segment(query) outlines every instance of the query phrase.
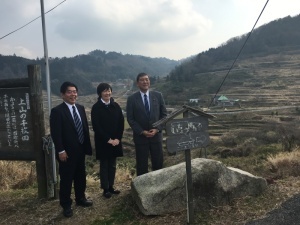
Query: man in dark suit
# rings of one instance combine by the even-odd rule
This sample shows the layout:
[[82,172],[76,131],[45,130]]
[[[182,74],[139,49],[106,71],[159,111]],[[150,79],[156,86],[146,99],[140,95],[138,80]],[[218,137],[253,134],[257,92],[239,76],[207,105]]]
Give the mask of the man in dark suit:
[[84,107],[76,103],[78,89],[76,85],[70,82],[64,82],[61,86],[60,90],[62,98],[64,102],[52,109],[50,117],[50,131],[55,147],[56,154],[59,165],[60,185],[60,189],[59,193],[60,203],[63,209],[63,213],[65,217],[70,217],[74,214],[71,207],[72,203],[71,194],[72,184],[74,180],[75,201],[77,205],[85,207],[92,206],[93,202],[85,197],[86,184],[85,155],[92,155],[92,150],[87,119]]
[[144,174],[148,172],[148,158],[150,152],[152,166],[152,170],[157,170],[163,167],[162,135],[161,131],[161,127],[154,128],[152,124],[161,119],[167,116],[167,112],[162,94],[156,91],[149,91],[150,85],[150,81],[149,76],[145,73],[139,73],[136,79],[137,85],[140,90],[128,97],[127,104],[126,108],[127,120],[133,131],[133,137],[135,145],[136,159],[136,168],[137,176]]

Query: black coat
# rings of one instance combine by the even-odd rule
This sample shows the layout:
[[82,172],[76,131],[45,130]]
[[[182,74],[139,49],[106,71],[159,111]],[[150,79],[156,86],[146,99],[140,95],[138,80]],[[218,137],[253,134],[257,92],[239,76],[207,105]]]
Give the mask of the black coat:
[[[124,128],[124,117],[121,109],[119,105],[111,98],[109,105],[105,105],[100,99],[93,105],[91,112],[91,116],[92,124],[95,135],[94,137],[95,141],[96,155],[96,159],[104,159],[123,156],[122,140]],[[108,143],[109,139],[116,139],[120,140],[119,145],[115,146]]]
[[[56,153],[57,158],[58,156],[58,152],[65,150],[68,155],[70,161],[74,154],[79,151],[79,146],[80,146],[77,132],[73,118],[68,107],[64,102],[55,107],[51,110],[50,119],[50,130],[53,142],[54,142]],[[76,106],[80,115],[83,126],[84,138],[84,144],[83,142],[84,150],[86,155],[92,155],[92,150],[89,133],[89,129],[86,115],[84,107],[76,103]]]

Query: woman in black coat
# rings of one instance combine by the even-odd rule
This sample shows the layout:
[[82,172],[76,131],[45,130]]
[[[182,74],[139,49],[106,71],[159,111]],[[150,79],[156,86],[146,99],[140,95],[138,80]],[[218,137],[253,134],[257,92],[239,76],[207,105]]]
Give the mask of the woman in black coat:
[[124,128],[124,117],[121,109],[118,103],[114,102],[113,98],[111,97],[112,89],[110,85],[106,83],[100,83],[97,88],[98,100],[93,106],[91,112],[91,116],[92,124],[95,135],[94,134],[96,153],[96,159],[100,160],[100,184],[103,191],[103,197],[110,198],[112,194],[118,194],[121,192],[113,188],[115,178],[116,168],[116,158],[123,156],[123,151],[121,139],[122,139]]

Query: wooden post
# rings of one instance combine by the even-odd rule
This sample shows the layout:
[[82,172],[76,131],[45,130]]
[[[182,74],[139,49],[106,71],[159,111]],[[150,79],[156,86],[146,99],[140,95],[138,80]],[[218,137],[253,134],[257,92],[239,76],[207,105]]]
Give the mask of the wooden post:
[[34,145],[34,149],[36,156],[36,167],[38,187],[38,197],[43,198],[47,197],[47,184],[45,164],[45,159],[43,149],[43,143],[42,139],[45,135],[44,115],[43,104],[42,86],[41,79],[41,71],[39,65],[27,65],[29,81],[30,91],[30,106],[32,110],[33,126]]
[[[193,184],[192,180],[191,161],[191,151],[190,149],[186,149],[185,151],[186,169],[186,185],[187,203],[187,224],[194,224],[194,214],[193,197]],[[187,118],[188,117],[188,113],[187,111],[183,113],[183,118]]]
[[203,148],[202,146],[200,149],[200,153],[199,157],[203,158],[203,149],[204,151],[204,157],[207,158],[207,151],[206,147]]

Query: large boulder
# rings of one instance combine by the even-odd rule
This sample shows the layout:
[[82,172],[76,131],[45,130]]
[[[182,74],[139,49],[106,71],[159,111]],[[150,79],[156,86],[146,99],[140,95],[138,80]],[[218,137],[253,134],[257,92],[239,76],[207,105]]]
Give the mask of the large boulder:
[[[267,187],[267,183],[265,179],[253,175],[247,172],[234,168],[227,167],[218,161],[209,159],[197,158],[192,161],[192,173],[194,206],[201,209],[208,208],[213,205],[215,206],[227,204],[234,198],[250,195],[256,196],[262,193]],[[185,162],[177,165],[148,173],[135,178],[132,183],[132,194],[141,212],[146,215],[162,215],[167,213],[180,211],[186,209],[186,167]]]

